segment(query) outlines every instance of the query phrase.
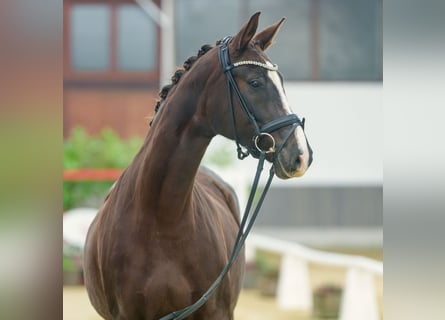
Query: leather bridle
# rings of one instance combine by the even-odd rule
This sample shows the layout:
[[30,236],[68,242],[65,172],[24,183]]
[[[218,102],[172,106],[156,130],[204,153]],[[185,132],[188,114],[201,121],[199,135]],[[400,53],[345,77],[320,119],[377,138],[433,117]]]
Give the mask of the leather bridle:
[[[275,71],[279,70],[276,65],[268,64],[262,62],[249,60],[239,61],[232,64],[230,60],[229,47],[229,43],[232,37],[228,36],[223,39],[218,54],[221,67],[226,77],[227,85],[227,93],[228,101],[231,117],[232,129],[234,133],[234,137],[237,147],[238,158],[242,160],[252,153],[248,150],[243,151],[239,141],[236,125],[236,120],[232,96],[233,91],[238,99],[238,100],[243,111],[254,128],[254,131],[252,139],[256,148],[259,152],[264,151],[267,153],[275,153],[275,157],[279,152],[276,152],[275,143],[272,133],[286,127],[291,126],[291,131],[278,149],[280,151],[295,129],[300,125],[304,130],[304,125],[305,119],[301,120],[296,114],[289,114],[273,120],[260,127],[253,113],[249,108],[247,103],[239,89],[232,73],[233,68],[245,65],[252,65]],[[271,141],[271,146],[265,150],[261,149],[257,142],[264,136]]]
[[[247,203],[231,255],[227,263],[218,277],[201,297],[201,298],[191,305],[185,308],[163,316],[160,320],[179,320],[184,319],[193,313],[205,304],[219,286],[235,261],[244,244],[247,237],[255,221],[274,176],[274,166],[272,165],[269,172],[269,176],[256,206],[251,214],[251,209],[263,168],[265,159],[267,154],[273,154],[274,159],[278,155],[296,128],[301,125],[304,130],[304,117],[302,122],[296,114],[290,114],[271,121],[261,127],[260,128],[254,115],[248,107],[235,81],[231,71],[234,68],[243,65],[256,65],[267,69],[277,71],[277,66],[254,61],[242,61],[231,64],[228,47],[231,37],[226,37],[222,41],[219,51],[219,58],[221,66],[227,80],[227,89],[230,112],[231,112],[232,124],[239,159],[244,159],[251,153],[249,150],[243,151],[240,144],[236,126],[236,122],[232,97],[232,89],[236,95],[240,103],[242,109],[254,127],[254,133],[252,138],[257,152],[259,152],[259,160],[255,176]],[[270,134],[276,131],[291,126],[291,128],[280,146],[276,147],[274,137]],[[271,141],[271,145],[266,149],[262,149],[258,144],[258,140],[265,136]]]

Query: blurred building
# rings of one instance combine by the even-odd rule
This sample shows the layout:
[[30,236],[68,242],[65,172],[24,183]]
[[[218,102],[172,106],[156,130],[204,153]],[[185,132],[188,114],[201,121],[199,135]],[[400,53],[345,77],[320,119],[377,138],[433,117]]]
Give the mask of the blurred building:
[[188,56],[193,55],[203,43],[213,44],[217,39],[236,32],[240,26],[253,12],[262,11],[261,26],[267,26],[283,16],[288,18],[280,33],[277,46],[271,48],[269,53],[273,60],[279,64],[287,82],[296,81],[382,81],[382,69],[381,0],[232,0],[222,1],[200,0],[64,0],[64,132],[66,137],[74,125],[83,125],[93,133],[104,127],[111,127],[124,136],[145,134],[147,127],[146,117],[151,116],[155,99],[161,82],[166,83],[176,65],[181,65]]
[[[143,137],[148,127],[147,116],[151,116],[159,87],[161,54],[159,45],[160,41],[161,27],[135,1],[123,0],[64,0],[64,137],[68,136],[74,126],[82,125],[92,134],[99,132],[103,127],[109,127],[115,130],[123,137],[138,135]],[[159,1],[154,1],[155,6],[159,6]]]
[[[274,184],[257,225],[284,227],[337,227],[382,229],[382,187],[383,115],[381,103],[382,76],[382,0],[227,0],[223,1],[203,0],[64,0],[64,49],[65,54],[64,83],[64,135],[68,136],[74,126],[83,125],[92,134],[104,127],[111,127],[124,137],[135,135],[144,136],[148,128],[148,119],[151,115],[160,86],[168,83],[176,65],[180,66],[187,57],[194,55],[203,43],[211,44],[227,35],[233,35],[254,12],[261,11],[260,29],[272,24],[283,16],[287,18],[274,45],[267,53],[278,66],[284,77],[287,96],[296,113],[307,118],[306,131],[314,150],[314,163],[304,178]],[[238,165],[250,168],[255,165],[246,161]]]

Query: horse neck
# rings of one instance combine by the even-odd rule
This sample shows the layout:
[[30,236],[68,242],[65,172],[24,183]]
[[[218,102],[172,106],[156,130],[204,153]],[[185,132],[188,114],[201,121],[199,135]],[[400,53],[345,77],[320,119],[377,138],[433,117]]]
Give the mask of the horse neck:
[[138,166],[136,183],[135,198],[144,213],[148,212],[154,214],[158,220],[170,223],[186,222],[185,215],[190,215],[190,209],[194,179],[205,151],[213,136],[205,126],[206,122],[199,116],[200,104],[201,104],[199,95],[193,92],[203,92],[197,89],[195,81],[193,89],[185,77],[169,94],[157,116],[140,152],[135,162]]

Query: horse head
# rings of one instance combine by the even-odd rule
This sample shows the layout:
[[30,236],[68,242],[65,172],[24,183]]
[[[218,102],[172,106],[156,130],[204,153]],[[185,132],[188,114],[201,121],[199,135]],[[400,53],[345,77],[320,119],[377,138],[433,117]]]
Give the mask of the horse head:
[[[256,34],[260,12],[251,17],[234,37],[227,37],[213,50],[213,54],[208,54],[203,61],[207,61],[206,65],[213,63],[213,70],[207,80],[207,90],[205,106],[205,113],[214,132],[236,141],[238,145],[242,145],[247,151],[238,150],[240,159],[249,153],[255,157],[259,156],[262,151],[266,153],[266,159],[274,164],[274,169],[277,176],[283,179],[302,176],[309,167],[312,161],[312,150],[309,144],[304,131],[304,122],[292,110],[288,102],[283,85],[283,78],[278,71],[278,67],[271,62],[265,52],[271,45],[283,22],[284,18]],[[215,58],[219,65],[215,65]]]

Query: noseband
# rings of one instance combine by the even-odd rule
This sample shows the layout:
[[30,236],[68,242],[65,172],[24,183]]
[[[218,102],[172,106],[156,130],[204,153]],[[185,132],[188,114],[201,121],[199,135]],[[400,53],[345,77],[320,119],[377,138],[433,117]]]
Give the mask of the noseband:
[[[304,127],[304,117],[301,121],[296,114],[290,114],[273,120],[260,127],[254,115],[248,106],[246,101],[241,93],[233,76],[232,69],[245,65],[252,65],[276,72],[278,69],[277,65],[272,65],[261,62],[249,60],[239,61],[232,64],[230,60],[229,49],[228,45],[232,37],[228,36],[222,40],[219,50],[219,60],[227,81],[227,90],[228,102],[231,115],[232,128],[234,133],[234,138],[237,146],[238,158],[242,160],[250,154],[249,150],[243,151],[240,144],[236,126],[236,119],[233,105],[232,90],[236,94],[242,109],[248,118],[254,129],[254,133],[252,139],[258,152],[266,152],[266,154],[275,154],[275,156],[281,151],[287,141],[298,126]],[[283,142],[279,147],[277,152],[274,138],[271,134],[276,131],[291,125],[291,129]],[[266,150],[262,149],[258,142],[262,139],[270,140],[270,145]]]
[[[296,114],[290,114],[273,120],[260,127],[259,126],[255,117],[248,107],[237,85],[231,72],[233,68],[243,65],[253,65],[274,71],[278,70],[277,65],[270,65],[260,62],[247,60],[237,62],[231,65],[228,48],[231,37],[227,37],[223,39],[219,52],[219,58],[222,68],[227,80],[227,87],[229,106],[231,113],[232,123],[239,159],[243,159],[249,155],[249,150],[243,151],[240,145],[236,127],[236,123],[232,97],[232,90],[234,91],[244,112],[253,126],[255,131],[252,138],[256,149],[260,153],[257,169],[245,210],[242,219],[235,243],[229,260],[217,278],[203,295],[193,304],[180,310],[175,311],[162,317],[160,320],[179,320],[184,319],[193,313],[206,303],[219,286],[231,268],[243,246],[254,223],[261,207],[274,176],[274,170],[273,165],[271,166],[268,179],[261,194],[254,210],[251,212],[253,202],[261,175],[265,159],[267,154],[271,154],[275,157],[279,154],[287,141],[298,126],[304,127],[304,119],[301,121]],[[276,150],[275,140],[271,134],[276,131],[288,126],[292,126],[281,145]],[[270,140],[270,146],[266,149],[262,149],[260,145],[260,139],[266,139]]]

